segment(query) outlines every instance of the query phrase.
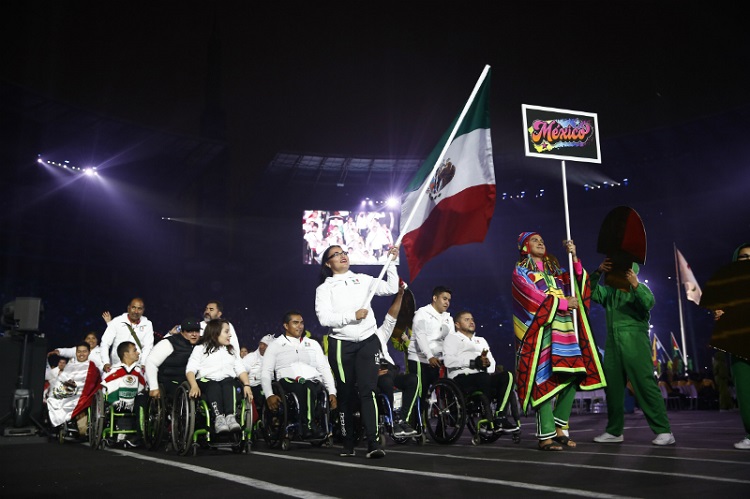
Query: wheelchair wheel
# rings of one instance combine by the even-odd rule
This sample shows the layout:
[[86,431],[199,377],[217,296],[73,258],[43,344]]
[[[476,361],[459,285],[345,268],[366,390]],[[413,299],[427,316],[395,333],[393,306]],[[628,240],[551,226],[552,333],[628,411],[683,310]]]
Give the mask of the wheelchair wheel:
[[455,383],[447,379],[439,379],[429,387],[424,422],[429,434],[434,441],[441,444],[451,444],[458,440],[463,432],[466,422],[465,403],[461,391]]
[[172,447],[179,455],[186,456],[191,450],[198,451],[193,445],[193,437],[195,425],[195,400],[190,397],[189,390],[190,392],[189,384],[185,383],[179,385],[176,391],[172,409]]
[[101,447],[103,436],[106,416],[105,411],[105,398],[103,390],[99,390],[96,394],[94,400],[89,408],[90,414],[88,428],[88,437],[90,449],[97,450]]
[[473,437],[471,442],[475,445],[482,443],[490,443],[495,441],[500,437],[500,433],[495,433],[492,428],[492,417],[493,413],[491,403],[488,397],[480,392],[476,392],[470,395],[466,403],[467,426]]
[[287,439],[287,450],[289,443],[286,434],[288,411],[286,396],[282,388],[278,382],[273,382],[273,394],[280,396],[280,401],[279,406],[276,411],[271,411],[266,404],[264,407],[262,421],[265,441],[270,448],[276,448],[283,445],[283,441]]
[[157,450],[165,438],[167,422],[167,410],[164,395],[164,391],[160,386],[161,398],[154,398],[150,397],[145,412],[143,437],[146,448],[150,450]]
[[318,401],[313,416],[315,425],[316,425],[325,431],[325,436],[321,438],[315,438],[310,440],[311,445],[318,447],[325,446],[330,447],[332,444],[331,421],[330,412],[329,392],[323,388],[318,395]]

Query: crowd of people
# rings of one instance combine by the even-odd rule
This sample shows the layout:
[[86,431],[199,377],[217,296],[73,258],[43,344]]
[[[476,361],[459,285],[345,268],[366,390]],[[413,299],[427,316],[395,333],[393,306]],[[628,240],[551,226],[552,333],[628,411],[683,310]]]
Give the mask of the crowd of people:
[[394,236],[393,231],[395,220],[391,213],[383,211],[361,211],[357,213],[346,211],[339,211],[327,212],[316,210],[309,210],[304,213],[302,224],[304,243],[304,264],[321,264],[322,254],[326,248],[335,245],[346,249],[353,264],[374,264],[383,263],[388,252],[394,242]]
[[[338,410],[344,457],[355,456],[355,412],[359,413],[367,459],[386,456],[379,437],[376,392],[383,392],[393,406],[394,387],[402,392],[401,409],[392,422],[395,437],[416,436],[415,407],[425,407],[428,387],[443,376],[451,380],[467,395],[480,391],[496,410],[485,415],[487,432],[516,432],[520,423],[516,413],[510,422],[506,408],[515,395],[523,412],[536,412],[536,437],[541,451],[560,451],[577,447],[568,425],[576,391],[605,389],[608,419],[603,433],[593,438],[595,442],[616,444],[624,441],[625,389],[633,394],[655,436],[651,443],[661,446],[675,444],[664,402],[654,374],[648,337],[650,312],[656,298],[639,278],[636,263],[615,278],[613,263],[608,257],[589,276],[569,239],[562,244],[574,266],[565,270],[537,232],[522,232],[517,239],[518,258],[511,278],[517,363],[513,372],[497,364],[486,339],[478,335],[473,314],[466,309],[450,315],[452,289],[441,285],[434,287],[430,302],[415,311],[408,333],[393,334],[406,286],[389,263],[383,281],[349,269],[352,262],[346,244],[330,244],[317,255],[321,270],[320,283],[315,291],[315,312],[319,322],[329,333],[319,342],[309,336],[301,313],[292,309],[282,318],[282,335],[266,334],[252,350],[240,343],[233,325],[223,317],[222,303],[211,300],[205,307],[203,321],[187,319],[156,340],[152,324],[146,317],[144,300],[133,297],[123,315],[101,314],[107,326],[100,340],[95,332],[87,333],[79,346],[52,349],[48,355],[60,359],[54,369],[48,365],[46,398],[53,426],[61,423],[60,401],[89,385],[84,377],[91,373],[106,386],[128,374],[136,379],[135,390],[122,390],[126,406],[138,409],[146,397],[170,397],[176,385],[187,381],[191,398],[203,397],[212,411],[212,430],[219,434],[241,431],[234,414],[235,380],[240,379],[242,395],[259,410],[277,410],[281,399],[271,391],[274,380],[300,400],[300,437],[324,438],[331,429],[321,427],[314,415],[319,394],[326,391],[330,408]],[[736,397],[748,435],[734,447],[750,449],[750,429],[743,374],[747,360],[735,355],[731,359],[736,378]],[[607,333],[603,356],[591,331],[588,315],[593,300],[606,312]],[[392,296],[389,312],[379,325],[370,303],[380,296]],[[389,342],[407,358],[403,372],[387,350]],[[398,255],[398,248],[384,244],[384,257],[393,261]],[[64,413],[82,428],[81,411]],[[750,259],[750,246],[740,247],[739,258]],[[334,226],[336,231],[356,222],[351,217]],[[306,223],[317,223],[312,215]],[[724,311],[716,310],[717,321]]]

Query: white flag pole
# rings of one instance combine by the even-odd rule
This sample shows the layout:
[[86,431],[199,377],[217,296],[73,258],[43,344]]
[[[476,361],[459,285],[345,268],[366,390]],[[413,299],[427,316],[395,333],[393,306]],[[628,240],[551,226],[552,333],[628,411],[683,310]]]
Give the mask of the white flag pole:
[[679,268],[677,248],[675,243],[673,241],[673,246],[675,261],[677,280],[678,302],[678,308],[679,314],[682,345],[681,349],[683,361],[683,373],[687,368],[687,356],[686,349],[685,332],[683,314],[683,310],[681,298],[683,283],[683,279]]
[[[569,211],[566,174],[566,169],[565,160],[561,161],[562,181],[563,185],[564,205],[566,229],[566,240],[571,240],[571,235]],[[571,296],[576,296],[575,289],[575,275],[573,265],[573,258],[571,253],[568,253],[568,261],[570,278]],[[578,317],[576,313],[573,313],[573,323],[577,340],[578,338]]]
[[[445,155],[475,98],[485,79],[490,70],[490,66],[486,64],[474,88],[444,146],[434,165],[430,174],[426,178],[432,178],[444,159]],[[416,213],[417,208],[427,194],[427,189],[421,189],[420,193],[397,239],[393,246],[400,246],[402,239],[406,232]],[[383,277],[394,258],[387,258],[387,259],[377,279],[373,281],[367,297],[361,308],[366,308],[372,299],[374,295],[377,284]]]

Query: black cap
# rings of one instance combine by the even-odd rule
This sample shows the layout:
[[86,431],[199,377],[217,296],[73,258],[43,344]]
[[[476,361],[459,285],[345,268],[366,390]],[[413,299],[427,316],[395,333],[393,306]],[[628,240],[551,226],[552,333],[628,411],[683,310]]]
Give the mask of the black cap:
[[199,321],[197,321],[191,318],[187,318],[182,321],[181,327],[181,331],[183,332],[196,331],[200,331],[200,325]]

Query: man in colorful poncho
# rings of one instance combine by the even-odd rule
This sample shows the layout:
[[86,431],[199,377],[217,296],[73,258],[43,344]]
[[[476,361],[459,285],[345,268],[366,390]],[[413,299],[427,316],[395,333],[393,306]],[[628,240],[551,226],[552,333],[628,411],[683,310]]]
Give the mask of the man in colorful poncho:
[[[606,383],[588,320],[587,312],[590,296],[588,277],[577,257],[573,241],[565,241],[566,250],[572,255],[576,279],[572,291],[568,273],[561,269],[556,258],[547,254],[543,238],[536,232],[523,232],[518,237],[519,260],[513,273],[512,290],[514,301],[514,329],[518,345],[517,378],[518,395],[524,412],[531,406],[537,410],[537,434],[540,450],[560,451],[565,446],[571,448],[577,445],[564,434],[563,428],[567,425],[577,389],[592,390],[604,387]],[[576,337],[572,313],[578,315],[578,333]],[[553,411],[551,401],[556,395],[557,400]]]

